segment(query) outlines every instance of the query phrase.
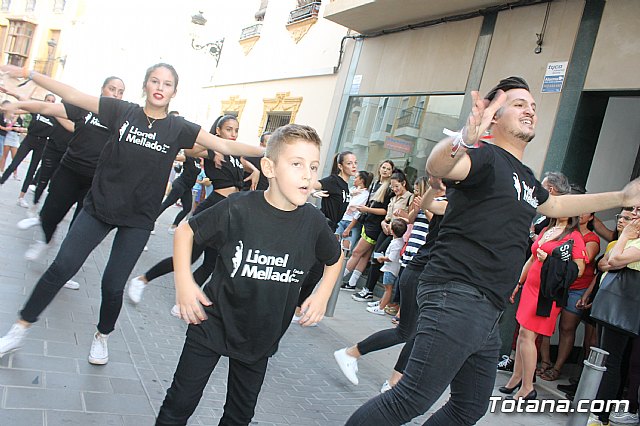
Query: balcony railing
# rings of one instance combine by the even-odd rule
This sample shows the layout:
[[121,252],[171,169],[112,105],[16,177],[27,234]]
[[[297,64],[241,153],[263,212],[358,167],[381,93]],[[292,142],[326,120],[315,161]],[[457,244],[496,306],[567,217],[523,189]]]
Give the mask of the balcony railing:
[[402,110],[400,115],[397,120],[397,128],[405,127],[409,127],[419,129],[424,112],[424,108],[414,106],[406,109]]
[[37,59],[39,60],[34,60],[34,71],[38,72],[38,73],[50,76],[52,72],[54,61],[53,59],[49,60],[50,59]]
[[289,17],[287,24],[291,24],[311,18],[317,18],[320,8],[321,2],[312,2],[302,7],[295,9],[290,12]]
[[263,23],[257,23],[255,24],[250,26],[242,29],[240,40],[242,40],[256,36],[259,36],[261,32],[262,27]]

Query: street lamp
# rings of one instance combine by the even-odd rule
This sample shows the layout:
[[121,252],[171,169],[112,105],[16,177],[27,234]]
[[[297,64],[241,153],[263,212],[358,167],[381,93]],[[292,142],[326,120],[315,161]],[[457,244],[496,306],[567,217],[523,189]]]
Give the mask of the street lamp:
[[219,61],[224,42],[224,38],[216,41],[204,44],[198,44],[195,39],[196,38],[196,34],[201,28],[205,26],[207,19],[203,16],[203,12],[199,10],[199,12],[191,17],[191,21],[194,26],[194,32],[192,36],[191,45],[194,50],[202,50],[207,49],[208,53],[212,55],[216,61],[216,68],[218,65]]
[[53,67],[55,50],[57,46],[57,41],[52,38],[47,41],[48,48],[47,67],[47,75],[51,76],[52,74],[52,69]]

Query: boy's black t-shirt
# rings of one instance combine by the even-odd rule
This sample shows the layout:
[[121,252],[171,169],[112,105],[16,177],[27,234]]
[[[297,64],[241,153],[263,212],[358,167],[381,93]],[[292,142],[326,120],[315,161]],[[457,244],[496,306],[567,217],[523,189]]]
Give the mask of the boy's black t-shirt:
[[215,152],[211,150],[208,150],[208,162],[205,158],[205,173],[210,180],[214,189],[222,189],[232,187],[234,187],[241,191],[243,186],[244,168],[240,160],[241,157],[237,156],[224,155],[224,160],[221,165],[221,168],[216,168],[214,161]]
[[277,350],[279,341],[289,326],[298,300],[301,284],[310,268],[316,261],[328,265],[334,264],[340,259],[341,252],[338,242],[326,224],[326,220],[320,211],[310,204],[305,204],[292,211],[282,211],[267,203],[263,191],[237,192],[190,219],[189,223],[194,233],[194,242],[214,247],[219,251],[213,277],[204,288],[204,292],[213,304],[205,309],[208,318],[199,325],[190,325],[187,334],[220,354],[251,363],[274,354]]
[[94,175],[102,150],[110,135],[110,131],[100,120],[97,114],[67,103],[63,102],[68,119],[74,122],[75,127],[73,135],[61,163],[82,175],[90,177]]
[[105,222],[117,226],[133,227],[152,230],[165,192],[166,186],[174,160],[180,149],[192,148],[201,127],[188,121],[181,117],[169,115],[163,119],[156,120],[151,129],[142,108],[138,105],[113,98],[101,97],[99,107],[100,117],[108,128],[114,130],[102,152],[91,188],[84,202],[84,207],[88,213]]
[[498,308],[504,309],[525,261],[525,254],[531,221],[535,215],[537,206],[547,201],[549,195],[528,167],[504,149],[491,144],[482,143],[479,148],[467,151],[472,163],[467,179],[448,183],[447,197],[448,205],[434,246],[431,252],[428,266],[421,275],[421,279],[425,284],[452,281],[465,283],[479,287]]
[[32,114],[32,119],[28,127],[27,131],[27,135],[34,136],[38,138],[46,138],[50,137],[54,128],[54,122],[57,122],[53,117],[40,114]]
[[321,199],[321,210],[328,220],[331,228],[335,231],[337,224],[342,218],[346,210],[351,199],[348,183],[342,179],[339,175],[333,174],[319,180],[323,190],[328,192],[329,196]]
[[[268,189],[269,184],[268,180],[262,172],[261,166],[260,162],[262,157],[243,157],[260,171],[259,181],[257,185],[256,190],[264,190]],[[250,190],[251,185],[251,181],[245,181],[243,184],[243,190]],[[246,169],[245,171],[244,178],[246,178],[251,175]]]
[[59,120],[53,119],[53,129],[48,141],[47,145],[47,149],[55,151],[59,153],[64,153],[66,150],[72,137],[73,137],[73,133],[66,130],[58,121]]

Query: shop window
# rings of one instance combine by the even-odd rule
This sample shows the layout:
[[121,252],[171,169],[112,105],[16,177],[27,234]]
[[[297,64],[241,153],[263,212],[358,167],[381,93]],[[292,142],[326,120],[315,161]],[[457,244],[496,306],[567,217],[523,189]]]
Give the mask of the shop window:
[[7,55],[7,63],[21,67],[25,66],[29,57],[31,48],[33,35],[35,30],[35,25],[24,21],[15,21],[11,20],[9,23],[9,27],[5,49]]
[[464,95],[437,95],[366,97],[354,97],[350,99],[339,141],[337,152],[348,150],[354,152],[361,166],[374,173],[379,162],[387,158],[392,159],[397,167],[405,171],[411,181],[424,174],[426,160],[436,143],[445,137],[442,128],[457,129]]

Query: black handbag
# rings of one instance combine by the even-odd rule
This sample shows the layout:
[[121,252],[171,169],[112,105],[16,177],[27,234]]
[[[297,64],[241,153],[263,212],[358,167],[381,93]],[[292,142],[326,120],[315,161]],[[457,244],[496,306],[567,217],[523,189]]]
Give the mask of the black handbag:
[[591,312],[591,317],[604,325],[618,330],[618,331],[636,336],[640,335],[640,271],[628,268],[624,268],[617,271],[609,271],[603,278],[600,283],[600,287],[592,305]]

